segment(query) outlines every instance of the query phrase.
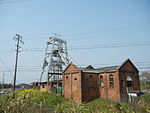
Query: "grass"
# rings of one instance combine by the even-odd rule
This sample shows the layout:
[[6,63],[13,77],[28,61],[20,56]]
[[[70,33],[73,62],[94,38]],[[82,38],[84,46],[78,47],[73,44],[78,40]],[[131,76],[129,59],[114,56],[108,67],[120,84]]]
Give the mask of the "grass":
[[55,106],[56,108],[57,104],[62,102],[66,99],[61,96],[57,96],[56,94],[50,94],[46,92],[43,92],[38,90],[28,89],[30,90],[25,90],[21,91],[16,94],[16,98],[14,99],[13,100],[12,95],[1,95],[0,98],[0,113],[31,113],[51,113],[55,111]]
[[142,82],[141,80],[140,84],[141,90],[146,90],[150,91],[150,83],[146,82]]
[[76,103],[63,97],[56,94],[51,94],[37,90],[30,89],[28,90],[24,90],[17,93],[15,99],[13,99],[11,94],[4,95],[0,95],[0,113],[111,113],[150,113],[150,94],[146,94],[144,95],[134,103],[130,103],[130,104],[118,102],[111,101],[107,101],[101,98],[93,100],[93,101],[87,103],[79,104]]

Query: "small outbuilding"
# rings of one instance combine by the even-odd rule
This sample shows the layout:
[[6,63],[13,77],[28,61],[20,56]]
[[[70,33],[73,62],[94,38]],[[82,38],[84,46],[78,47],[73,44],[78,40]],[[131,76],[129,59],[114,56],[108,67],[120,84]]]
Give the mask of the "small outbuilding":
[[40,84],[40,90],[43,91],[47,91],[51,93],[51,92],[56,93],[58,93],[62,95],[62,80],[53,80],[55,81],[50,81],[48,86],[47,83],[48,82],[42,82],[38,83]]

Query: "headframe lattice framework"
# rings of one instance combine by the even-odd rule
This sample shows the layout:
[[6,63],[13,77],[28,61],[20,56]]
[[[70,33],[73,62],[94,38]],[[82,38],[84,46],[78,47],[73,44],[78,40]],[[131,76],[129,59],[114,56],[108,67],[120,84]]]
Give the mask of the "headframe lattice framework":
[[[46,68],[47,76],[47,81],[49,84],[49,81],[57,80],[61,80],[62,78],[62,74],[63,70],[67,67],[70,62],[71,62],[68,57],[67,47],[67,43],[66,41],[56,37],[55,35],[54,37],[50,37],[46,47],[44,60],[43,64],[43,68],[42,71],[43,69],[41,76],[42,78],[42,76],[45,71],[45,67],[48,67]],[[41,82],[41,77],[40,80]]]

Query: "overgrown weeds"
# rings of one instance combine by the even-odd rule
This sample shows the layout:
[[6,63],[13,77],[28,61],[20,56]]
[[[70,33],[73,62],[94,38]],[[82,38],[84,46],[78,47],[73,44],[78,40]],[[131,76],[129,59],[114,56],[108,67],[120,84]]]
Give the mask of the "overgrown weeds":
[[107,101],[103,99],[99,98],[87,103],[79,104],[76,103],[61,96],[59,96],[56,94],[52,94],[45,92],[44,92],[37,90],[29,89],[31,90],[24,90],[17,93],[15,99],[13,99],[11,94],[3,95],[0,96],[0,113],[111,113],[150,113],[150,94],[145,94],[138,99],[134,102],[128,104],[126,103],[117,102],[111,101]]
[[31,90],[24,90],[20,92],[19,91],[16,95],[16,98],[14,99],[13,100],[12,95],[5,95],[1,96],[1,98],[5,98],[0,101],[0,113],[45,113],[43,112],[47,113],[51,113],[55,111],[55,109],[54,111],[56,105],[62,101],[63,101],[63,97],[59,96],[58,96],[55,94],[50,94],[46,92],[42,92],[37,90],[29,89]]

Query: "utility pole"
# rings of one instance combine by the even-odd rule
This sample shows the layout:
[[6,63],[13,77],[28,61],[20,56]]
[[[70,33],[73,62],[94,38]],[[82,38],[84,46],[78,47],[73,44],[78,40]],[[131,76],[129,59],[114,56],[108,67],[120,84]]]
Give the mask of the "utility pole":
[[17,70],[18,58],[18,53],[20,52],[19,49],[20,47],[21,49],[20,44],[20,43],[24,44],[24,42],[22,40],[22,36],[18,34],[16,34],[16,36],[12,39],[16,41],[17,41],[17,45],[15,46],[17,47],[16,51],[16,55],[15,66],[14,79],[13,89],[14,93],[13,96],[15,99],[15,95],[16,81]]
[[2,83],[2,87],[4,90],[5,87],[4,85],[5,81],[5,77],[4,79],[5,73],[3,73]]

